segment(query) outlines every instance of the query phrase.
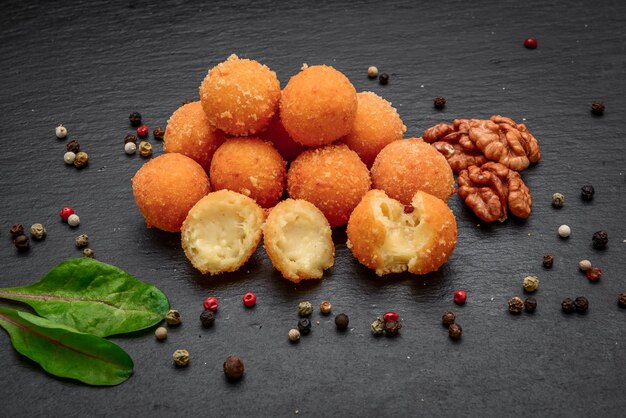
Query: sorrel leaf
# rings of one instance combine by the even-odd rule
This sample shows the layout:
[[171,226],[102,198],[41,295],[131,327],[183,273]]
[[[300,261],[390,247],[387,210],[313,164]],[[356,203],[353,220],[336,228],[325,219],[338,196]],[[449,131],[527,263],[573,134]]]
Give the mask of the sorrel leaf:
[[32,307],[38,314],[52,321],[59,322],[79,331],[102,337],[144,329],[161,321],[169,309],[169,302],[166,296],[156,287],[140,281],[117,267],[88,258],[77,258],[62,262],[45,275],[40,281],[28,286],[9,288],[0,288],[0,297],[25,303]]
[[133,369],[133,362],[129,355],[121,348],[108,340],[92,335],[81,333],[67,326],[27,313],[4,307],[0,307],[0,324],[8,333],[14,348],[23,355],[38,363],[48,372],[57,376],[71,378],[92,385],[116,385],[122,383],[131,376]]

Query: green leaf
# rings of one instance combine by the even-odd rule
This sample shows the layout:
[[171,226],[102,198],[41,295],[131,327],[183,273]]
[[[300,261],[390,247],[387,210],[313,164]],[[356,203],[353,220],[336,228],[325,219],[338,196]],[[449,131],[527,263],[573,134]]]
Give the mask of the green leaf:
[[152,326],[163,319],[169,308],[169,300],[158,288],[140,281],[117,267],[88,258],[77,258],[62,262],[54,268],[39,281],[31,285],[11,288],[0,288],[0,297],[25,303],[32,307],[38,314],[53,321],[62,323],[81,332],[93,334],[101,337],[140,330]]
[[92,335],[81,333],[71,328],[25,312],[21,312],[10,308],[0,307],[0,324],[9,334],[14,348],[23,355],[38,363],[47,371],[53,375],[75,379],[91,385],[116,385],[122,383],[131,376],[133,369],[133,362],[129,355],[121,348],[108,340]]

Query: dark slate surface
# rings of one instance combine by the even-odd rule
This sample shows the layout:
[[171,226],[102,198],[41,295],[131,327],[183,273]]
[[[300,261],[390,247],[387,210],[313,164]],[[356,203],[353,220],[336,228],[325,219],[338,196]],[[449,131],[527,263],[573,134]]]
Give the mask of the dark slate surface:
[[[466,2],[272,2],[84,2],[64,5],[3,1],[0,16],[0,110],[2,150],[0,157],[0,233],[1,287],[31,283],[63,259],[81,255],[72,242],[77,233],[88,233],[98,259],[116,265],[162,288],[186,320],[164,343],[156,343],[151,330],[131,336],[112,338],[135,359],[135,373],[128,382],[113,388],[95,388],[52,377],[14,351],[5,332],[0,332],[0,390],[3,416],[84,415],[156,416],[191,415],[328,416],[463,416],[623,416],[626,405],[626,311],[617,308],[617,293],[626,290],[625,162],[626,4],[619,2]],[[130,178],[145,160],[123,154],[123,137],[131,130],[126,116],[137,109],[151,127],[164,124],[183,99],[197,97],[197,87],[209,68],[233,53],[256,59],[276,70],[283,86],[302,64],[331,64],[349,76],[358,90],[372,90],[394,103],[413,137],[435,123],[461,117],[486,117],[498,113],[526,123],[542,144],[542,162],[522,173],[535,201],[531,218],[490,225],[478,221],[454,196],[449,202],[459,221],[459,244],[449,263],[434,275],[378,278],[357,264],[345,246],[345,230],[336,230],[336,264],[322,282],[295,286],[275,273],[262,248],[240,272],[219,277],[203,277],[190,266],[179,246],[179,235],[146,229],[132,199]],[[296,346],[287,342],[287,330],[297,323],[296,304],[302,300],[332,300],[335,313],[346,312],[352,320],[349,333],[336,333],[332,319],[315,314],[313,332]],[[509,297],[521,294],[521,279],[530,273],[541,277],[537,314],[512,317],[505,308]],[[17,254],[8,237],[10,224],[44,222],[50,235],[25,255]],[[54,138],[54,126],[63,123],[91,156],[89,167],[79,172],[62,162],[65,142]],[[372,337],[368,326],[375,317],[392,308],[403,317],[402,335],[395,339]],[[244,380],[235,385],[225,382],[220,367],[228,354],[240,354],[247,368]],[[201,300],[210,293],[221,299],[217,325],[209,331],[200,329]],[[440,323],[441,313],[452,308],[464,330],[462,341],[453,343]],[[588,315],[563,315],[560,300],[586,294],[591,305]],[[64,204],[74,205],[83,222],[75,231],[60,222],[57,213]],[[605,271],[598,284],[588,282],[576,266],[585,257]],[[176,348],[187,348],[193,356],[189,368],[176,370],[170,356]],[[392,75],[389,85],[383,87],[365,77],[370,64]],[[608,229],[611,242],[604,252],[591,248],[592,232]],[[592,203],[581,202],[578,189],[590,182],[598,191]],[[258,307],[244,310],[239,299],[247,290],[258,294]],[[608,108],[603,118],[590,115],[591,100],[604,100]],[[452,304],[452,292],[461,287],[469,293],[465,307]],[[550,207],[551,194],[564,192],[567,204],[560,211]],[[433,110],[432,98],[442,94],[449,100],[445,111]],[[573,232],[568,241],[557,238],[558,225],[569,224]],[[521,44],[528,35],[539,38],[538,50],[526,50]],[[545,270],[541,264],[544,253],[556,256],[553,270]],[[155,143],[156,154],[162,153],[162,143]]]

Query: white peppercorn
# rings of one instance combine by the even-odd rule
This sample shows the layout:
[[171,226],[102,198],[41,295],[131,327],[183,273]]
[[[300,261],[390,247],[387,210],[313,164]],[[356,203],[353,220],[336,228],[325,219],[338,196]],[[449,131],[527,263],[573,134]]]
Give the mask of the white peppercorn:
[[571,228],[567,225],[561,225],[558,229],[558,233],[560,237],[565,238],[569,237],[571,233]]
[[73,165],[76,158],[76,154],[74,152],[68,151],[64,154],[64,162],[69,165]]
[[378,71],[377,67],[373,66],[370,66],[367,73],[369,78],[376,78],[378,75]]
[[294,328],[295,329],[290,329],[288,333],[288,337],[290,341],[295,342],[299,341],[300,339],[301,334],[299,330]]
[[130,155],[135,154],[137,149],[137,145],[135,143],[131,142],[127,142],[124,146],[124,150],[126,154]]
[[579,262],[579,268],[581,271],[585,271],[589,270],[592,266],[592,264],[589,260],[585,259],[580,261]]
[[163,327],[158,327],[155,331],[155,336],[157,340],[164,340],[167,338],[167,334],[168,334],[167,328]]
[[66,137],[67,135],[67,129],[62,125],[60,125],[55,128],[55,134],[58,139],[62,139]]
[[78,226],[80,224],[80,220],[79,216],[75,214],[71,214],[67,219],[67,222],[69,226],[74,227]]

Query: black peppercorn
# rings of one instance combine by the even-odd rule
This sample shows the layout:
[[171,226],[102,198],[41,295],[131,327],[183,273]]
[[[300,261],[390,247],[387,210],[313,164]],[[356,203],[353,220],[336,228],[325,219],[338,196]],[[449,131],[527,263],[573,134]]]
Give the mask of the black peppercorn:
[[534,313],[537,307],[537,302],[535,298],[533,297],[529,297],[525,299],[524,303],[524,307],[527,313]]
[[575,310],[580,313],[586,313],[588,309],[589,303],[587,298],[583,296],[579,296],[581,297],[578,297],[574,300]]
[[621,308],[626,308],[626,292],[623,292],[618,295],[618,303]]
[[301,318],[298,323],[297,328],[298,326],[298,329],[302,335],[307,335],[310,333],[311,329],[311,321],[307,318]]
[[389,80],[389,75],[386,73],[381,73],[379,76],[379,82],[381,85],[385,85],[388,84]]
[[516,296],[516,297],[511,298],[508,303],[508,309],[510,313],[518,314],[521,313],[524,308],[524,303],[522,299]]
[[601,101],[593,101],[591,105],[591,110],[594,115],[601,116],[605,110],[605,106],[603,102]]
[[215,313],[210,310],[204,310],[200,316],[200,320],[203,327],[207,328],[211,327],[214,323],[215,319]]
[[608,232],[603,230],[594,233],[592,237],[592,241],[593,245],[594,248],[601,249],[605,248],[608,242]]
[[442,321],[443,325],[449,326],[449,325],[454,323],[456,318],[455,314],[454,313],[450,311],[445,311],[442,317]]
[[384,325],[384,329],[385,335],[389,337],[396,336],[401,328],[401,324],[397,321],[386,321]]
[[129,116],[129,120],[131,124],[131,126],[137,126],[141,125],[142,121],[142,117],[140,113],[136,112],[132,112]]
[[458,340],[461,336],[462,332],[462,328],[459,324],[455,323],[451,324],[450,323],[448,330],[450,338],[454,340]]
[[29,250],[30,246],[30,242],[29,238],[25,235],[18,235],[14,240],[14,244],[17,249],[22,252]]
[[567,298],[562,301],[561,306],[563,312],[567,313],[571,313],[575,311],[576,309],[575,303],[571,298]]
[[66,148],[68,152],[72,152],[77,153],[80,151],[80,146],[77,140],[71,140],[66,144]]
[[349,319],[347,315],[343,313],[339,313],[335,318],[335,324],[337,328],[339,331],[343,331],[347,329],[349,324]]
[[444,108],[446,104],[446,100],[444,97],[440,96],[439,96],[434,99],[434,107],[439,110]]
[[125,144],[131,142],[136,144],[137,142],[137,138],[136,136],[132,134],[127,134],[124,140],[124,142]]
[[154,129],[153,132],[154,139],[158,140],[162,140],[164,139],[165,129],[159,126]]
[[546,268],[552,268],[554,260],[554,257],[551,255],[544,255],[543,258],[543,266]]
[[595,188],[591,185],[586,185],[581,188],[581,198],[585,201],[590,201],[592,200],[595,193]]
[[227,379],[231,381],[235,381],[240,379],[244,373],[244,365],[241,359],[237,356],[230,355],[226,358],[223,365],[224,373]]
[[24,235],[24,228],[22,224],[13,224],[10,229],[10,233],[11,235],[14,239],[21,235]]

